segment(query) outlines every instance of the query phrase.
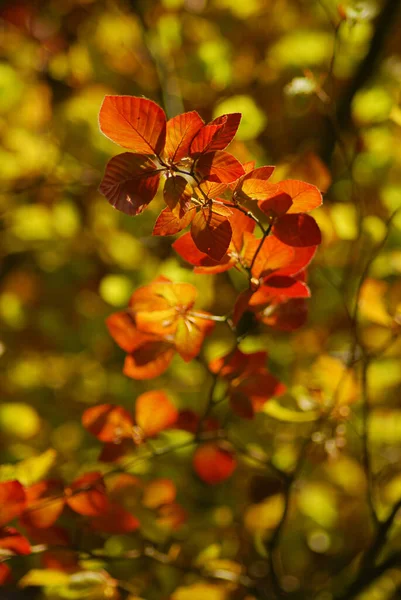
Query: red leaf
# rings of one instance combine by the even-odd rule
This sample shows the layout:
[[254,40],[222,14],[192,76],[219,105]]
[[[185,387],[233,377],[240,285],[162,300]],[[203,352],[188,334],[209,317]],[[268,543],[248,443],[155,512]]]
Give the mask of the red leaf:
[[54,524],[63,511],[65,500],[63,496],[63,485],[57,480],[50,480],[40,482],[31,486],[26,489],[27,507],[20,519],[22,524],[27,527],[31,527],[37,529],[48,528]]
[[29,541],[19,532],[14,528],[10,527],[6,527],[0,530],[0,550],[4,550],[9,551],[15,554],[22,555],[26,555],[31,553],[31,547]]
[[274,217],[280,216],[288,212],[292,205],[292,201],[290,196],[283,192],[279,191],[277,194],[266,200],[261,201],[258,203],[261,210],[270,217],[270,216]]
[[0,586],[9,583],[11,580],[11,569],[4,562],[0,562]]
[[235,351],[223,357],[212,360],[209,364],[209,369],[214,373],[218,373],[221,378],[233,379],[247,374],[254,373],[265,368],[267,357],[267,353],[264,351],[249,353],[244,353],[237,348]]
[[156,165],[150,158],[141,154],[135,154],[127,152],[113,157],[107,164],[104,177],[100,185],[99,190],[115,208],[131,216],[140,214],[155,196],[159,185],[160,176]]
[[162,374],[168,367],[171,362],[175,352],[174,347],[169,342],[156,341],[148,342],[127,356],[125,360],[123,373],[129,377],[140,380],[148,379],[152,379]]
[[82,419],[82,423],[84,427],[101,441],[108,442],[118,443],[124,438],[131,438],[132,434],[133,420],[129,412],[121,406],[108,404],[103,404],[86,409],[83,414]]
[[244,169],[240,162],[232,155],[227,152],[221,151],[217,151],[202,155],[198,160],[196,164],[196,169],[203,179],[211,182],[222,183],[230,183],[236,180],[244,174]]
[[126,438],[119,443],[105,443],[99,456],[98,460],[101,462],[115,462],[130,452],[133,448],[133,441]]
[[234,455],[231,451],[221,447],[214,443],[207,443],[197,448],[194,454],[193,461],[194,470],[202,481],[211,485],[217,484],[223,482],[231,476],[237,466],[237,462]]
[[195,157],[207,152],[218,132],[224,127],[224,122],[219,124],[213,124],[205,125],[200,129],[191,142],[189,150],[189,154],[191,157]]
[[67,546],[71,545],[70,537],[66,529],[58,526],[52,526],[44,528],[36,528],[31,526],[24,523],[24,527],[26,528],[28,537],[36,543],[41,544],[45,544],[51,546]]
[[277,238],[281,240],[285,244],[295,247],[314,246],[321,243],[321,235],[320,230],[315,220],[309,215],[302,213],[296,213],[292,214],[286,214],[278,218],[274,226],[273,231]]
[[24,509],[26,504],[26,495],[23,486],[16,480],[11,481],[0,482],[0,526],[4,525],[20,515]]
[[290,196],[292,200],[292,206],[289,208],[288,213],[299,213],[308,212],[322,204],[322,196],[317,187],[311,184],[296,180],[284,180],[279,183],[280,190]]
[[138,331],[133,317],[129,310],[115,313],[109,316],[105,321],[111,336],[120,347],[127,352],[132,352],[145,343],[154,340],[154,336]]
[[106,494],[106,488],[104,483],[102,474],[99,472],[88,472],[74,481],[65,491],[66,501],[70,508],[81,515],[88,516],[99,516],[107,512],[110,504]]
[[165,154],[170,161],[177,163],[183,158],[189,155],[189,148],[194,137],[200,130],[204,126],[204,122],[196,111],[192,111],[178,115],[167,122],[167,130],[165,150]]
[[289,299],[287,302],[280,304],[274,308],[274,310],[265,315],[264,314],[258,315],[258,318],[265,324],[275,329],[283,331],[292,331],[299,328],[304,325],[307,319],[307,302],[303,299]]
[[194,207],[189,209],[181,219],[177,218],[171,211],[169,208],[163,209],[157,219],[153,230],[152,235],[161,235],[159,236],[173,235],[179,232],[188,226],[194,218],[196,214],[196,208]]
[[168,178],[165,184],[163,192],[165,201],[168,207],[177,219],[182,219],[192,206],[192,198],[193,190],[191,185],[186,180],[186,179],[180,176],[173,176]]
[[241,113],[230,113],[218,117],[212,121],[209,125],[224,125],[215,135],[208,149],[208,151],[224,150],[232,140],[237,132],[242,117]]
[[249,306],[253,308],[256,307],[261,307],[271,303],[273,299],[277,299],[281,301],[288,298],[305,298],[310,296],[310,291],[308,287],[305,283],[288,276],[271,276],[265,280],[265,282],[253,295],[249,301]]
[[196,215],[192,223],[191,230],[191,235],[197,248],[211,257],[216,261],[220,261],[228,249],[232,235],[232,231],[230,223],[224,215],[220,214],[210,207],[206,207],[201,209]]
[[285,386],[275,377],[264,369],[259,372],[242,381],[238,388],[233,388],[230,397],[230,402],[234,412],[243,418],[252,418],[256,412],[260,412],[265,404],[270,398],[282,395],[285,391]]
[[149,437],[156,435],[161,431],[170,427],[175,423],[178,417],[178,412],[176,408],[165,393],[158,390],[146,392],[137,398],[135,406],[135,418],[138,425],[144,432]]
[[129,96],[106,96],[101,107],[99,117],[99,125],[102,132],[113,141],[122,146],[143,154],[160,154],[164,148],[166,136],[166,119],[164,111],[154,102],[145,98]]
[[139,520],[119,504],[111,503],[105,513],[100,516],[93,518],[90,523],[91,528],[102,533],[115,534],[122,534],[134,531],[140,526]]
[[297,248],[296,253],[295,251],[293,259],[288,266],[279,269],[275,274],[278,275],[295,275],[297,274],[308,266],[315,254],[318,246],[309,246]]

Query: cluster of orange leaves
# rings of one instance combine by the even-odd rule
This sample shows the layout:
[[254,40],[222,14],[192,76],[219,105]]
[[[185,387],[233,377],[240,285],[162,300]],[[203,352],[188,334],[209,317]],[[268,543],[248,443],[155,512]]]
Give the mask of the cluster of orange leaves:
[[[191,228],[171,244],[180,257],[193,266],[196,273],[221,273],[235,267],[246,275],[248,286],[239,296],[231,314],[225,319],[195,308],[197,289],[189,283],[175,283],[162,276],[134,291],[126,310],[111,315],[106,322],[112,337],[127,354],[123,373],[135,379],[152,379],[165,372],[177,352],[187,363],[200,354],[205,337],[212,332],[218,321],[227,320],[234,333],[247,315],[270,327],[289,331],[301,326],[306,318],[306,299],[310,294],[306,281],[306,270],[321,240],[320,231],[314,219],[307,213],[322,204],[321,194],[315,186],[294,179],[271,183],[274,166],[257,167],[252,163],[242,164],[225,149],[234,137],[241,119],[241,114],[226,114],[206,124],[195,111],[185,113],[168,120],[160,107],[149,99],[126,96],[106,96],[100,111],[100,129],[108,137],[128,151],[109,160],[100,190],[114,207],[130,216],[140,214],[156,195],[161,178],[164,182],[163,195],[166,204],[155,223],[153,235],[174,235],[189,227]],[[159,522],[175,529],[185,521],[185,511],[176,501],[176,489],[173,481],[162,479],[145,482],[116,470],[107,479],[99,472],[86,472],[68,485],[53,478],[25,488],[17,480],[0,483],[0,551],[5,559],[14,554],[30,554],[31,542],[68,547],[70,540],[65,524],[75,515],[84,521],[89,530],[100,535],[132,532],[140,526],[138,518],[124,504],[124,499],[135,490],[140,490],[142,506],[155,511]],[[237,465],[234,449],[219,438],[220,422],[191,410],[178,411],[164,391],[154,390],[137,397],[133,416],[123,406],[104,404],[86,409],[82,418],[83,426],[103,444],[99,461],[114,463],[168,428],[184,429],[192,433],[198,444],[193,455],[193,468],[200,479],[207,484],[218,484],[231,476]],[[230,353],[209,363],[210,374],[224,382],[231,411],[248,420],[272,397],[281,395],[286,387],[266,369],[267,352],[244,354],[236,345]],[[42,556],[46,566],[75,570],[79,568],[75,560],[62,558],[49,551]],[[9,581],[10,569],[3,560],[0,564],[0,584]],[[17,518],[24,533],[9,524]],[[214,433],[216,437],[207,442],[201,435]],[[261,235],[255,235],[256,225]]]

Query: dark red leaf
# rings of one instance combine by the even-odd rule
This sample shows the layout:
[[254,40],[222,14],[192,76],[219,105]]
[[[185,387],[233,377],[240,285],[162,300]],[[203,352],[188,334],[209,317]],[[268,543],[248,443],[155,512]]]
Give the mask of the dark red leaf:
[[156,165],[149,157],[139,154],[135,154],[127,152],[116,156],[111,159],[107,165],[104,177],[100,185],[99,190],[115,208],[129,215],[136,215],[141,213],[155,196],[159,185],[160,175]]
[[314,246],[321,243],[321,235],[320,230],[315,220],[310,216],[304,213],[296,213],[292,214],[286,214],[278,218],[273,228],[274,235],[285,244],[295,247]]
[[232,231],[230,223],[225,215],[220,214],[210,207],[206,207],[199,211],[196,215],[192,223],[191,230],[191,235],[197,248],[215,260],[220,261],[228,249],[232,235]]
[[168,207],[177,219],[182,219],[193,205],[192,200],[193,190],[191,185],[182,177],[177,175],[168,178],[165,184],[163,192],[165,201]]
[[277,194],[268,199],[259,202],[259,208],[266,214],[270,217],[275,217],[284,215],[289,210],[292,205],[292,201],[291,197],[287,194],[283,192],[278,192]]
[[145,98],[129,96],[112,96],[106,96],[101,107],[99,117],[99,125],[102,133],[121,146],[142,154],[160,154],[164,148],[166,136],[166,119],[164,111],[154,102]]
[[111,503],[105,513],[100,516],[92,518],[90,524],[91,528],[102,533],[115,534],[122,534],[134,531],[140,526],[139,520],[119,504]]

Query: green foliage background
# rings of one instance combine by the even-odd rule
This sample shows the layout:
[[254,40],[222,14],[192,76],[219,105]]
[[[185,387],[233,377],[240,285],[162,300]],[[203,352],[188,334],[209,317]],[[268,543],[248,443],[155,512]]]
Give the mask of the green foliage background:
[[[97,461],[100,445],[81,427],[81,416],[86,407],[107,401],[132,408],[135,396],[156,386],[169,391],[179,407],[201,409],[205,404],[208,375],[197,360],[187,365],[178,358],[157,382],[136,382],[121,375],[123,356],[108,334],[103,320],[112,312],[125,306],[133,289],[162,273],[174,280],[194,283],[200,291],[200,306],[220,315],[230,310],[242,285],[237,273],[198,277],[171,251],[171,239],[149,236],[163,201],[159,196],[140,217],[130,218],[115,211],[97,191],[107,160],[120,150],[98,132],[98,111],[105,93],[143,95],[160,103],[170,117],[185,110],[197,110],[206,121],[225,112],[242,111],[244,120],[230,151],[243,161],[277,165],[276,179],[297,178],[314,183],[324,191],[324,206],[313,213],[323,232],[323,243],[310,270],[311,299],[308,325],[291,334],[261,330],[245,339],[242,350],[268,349],[271,369],[290,389],[284,398],[267,404],[264,412],[250,422],[231,417],[228,427],[244,456],[233,479],[211,489],[199,481],[190,469],[190,450],[142,462],[131,470],[146,478],[164,476],[174,480],[190,519],[177,533],[164,530],[144,511],[142,537],[163,553],[177,543],[185,558],[180,568],[146,557],[111,564],[82,558],[84,569],[104,568],[130,585],[131,598],[186,600],[259,598],[246,582],[268,579],[268,542],[279,543],[280,578],[284,597],[328,600],[339,595],[355,575],[359,555],[375,540],[372,511],[383,521],[401,497],[400,325],[401,321],[401,196],[400,15],[388,3],[327,0],[148,0],[138,1],[44,0],[40,2],[5,2],[0,9],[0,209],[2,216],[0,302],[0,423],[1,479],[19,478],[25,484],[53,474],[70,480],[82,471],[102,467]],[[89,583],[75,597],[72,584],[58,586],[52,583],[43,592],[45,598],[104,598],[104,590]],[[401,576],[396,568],[362,598],[396,599]],[[106,542],[108,552],[116,554],[140,545],[139,537],[114,536]],[[280,470],[297,472],[296,482],[287,491],[262,463],[267,458]],[[205,348],[207,358],[226,351],[232,342],[220,328]],[[16,562],[17,575],[41,564],[36,556]],[[399,552],[399,525],[395,522],[386,553]]]

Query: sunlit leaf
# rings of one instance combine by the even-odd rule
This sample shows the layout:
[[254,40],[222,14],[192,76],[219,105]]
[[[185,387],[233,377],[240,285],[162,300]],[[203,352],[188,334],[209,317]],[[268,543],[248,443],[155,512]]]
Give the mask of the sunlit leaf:
[[24,490],[20,482],[16,481],[8,481],[0,483],[0,526],[8,523],[21,514],[26,505],[26,498]]
[[236,180],[244,174],[244,170],[240,162],[232,155],[227,152],[221,151],[217,151],[215,152],[210,152],[201,156],[196,164],[196,169],[203,179],[205,179],[211,182],[222,183],[230,183]]
[[173,162],[177,162],[186,156],[188,156],[191,143],[195,136],[203,126],[204,122],[196,111],[192,111],[175,116],[167,122],[167,130],[165,150],[166,156]]
[[159,479],[155,479],[151,481],[145,486],[142,502],[145,507],[151,509],[156,509],[163,505],[174,503],[176,496],[176,488],[174,484],[170,479],[161,478]]
[[65,491],[67,505],[80,515],[89,516],[100,516],[106,513],[109,508],[109,501],[106,494],[106,488],[101,473],[97,472],[89,472],[77,478]]
[[164,148],[166,136],[166,118],[163,110],[154,102],[145,98],[126,96],[106,96],[100,109],[99,120],[100,129],[103,133],[117,144],[143,154],[160,154]]
[[155,390],[143,393],[137,398],[135,406],[135,420],[147,436],[151,437],[156,435],[161,431],[172,426],[178,418],[178,412],[176,408],[164,392]]
[[278,218],[273,228],[274,234],[284,243],[295,247],[314,246],[321,243],[321,235],[320,230],[315,220],[307,214],[299,213],[301,214],[294,213],[292,214],[286,214]]
[[232,231],[230,223],[226,216],[220,214],[210,207],[206,207],[197,213],[192,223],[191,230],[191,235],[195,244],[198,249],[217,261],[221,260],[227,250],[231,240],[232,235]]

